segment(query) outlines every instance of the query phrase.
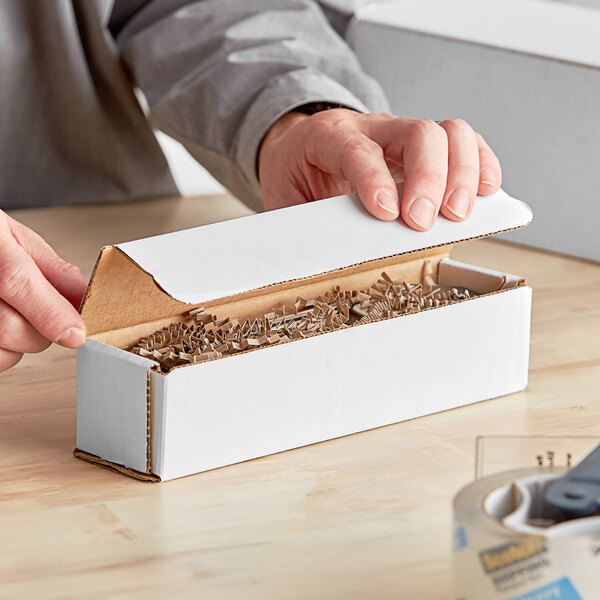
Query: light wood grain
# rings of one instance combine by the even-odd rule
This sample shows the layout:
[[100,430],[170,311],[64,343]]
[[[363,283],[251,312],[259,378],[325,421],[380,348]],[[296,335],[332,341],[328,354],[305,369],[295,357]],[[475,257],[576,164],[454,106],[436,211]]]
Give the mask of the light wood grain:
[[[269,599],[397,598],[440,599],[449,597],[450,569],[451,498],[473,478],[475,436],[489,434],[600,435],[600,266],[492,241],[476,241],[453,250],[454,258],[526,276],[534,289],[534,304],[530,384],[526,392],[162,484],[141,483],[72,458],[75,435],[75,353],[59,348],[25,358],[18,367],[0,376],[0,598],[164,598],[171,597]],[[247,214],[246,208],[227,196],[165,200],[115,206],[43,209],[16,212],[12,215],[41,233],[62,255],[89,274],[101,245]]]

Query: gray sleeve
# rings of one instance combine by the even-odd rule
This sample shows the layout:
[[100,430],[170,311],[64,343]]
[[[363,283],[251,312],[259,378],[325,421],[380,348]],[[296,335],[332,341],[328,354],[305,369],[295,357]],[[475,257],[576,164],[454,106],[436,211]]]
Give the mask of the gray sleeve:
[[256,159],[261,140],[271,125],[285,113],[303,104],[322,101],[338,104],[364,112],[388,111],[387,101],[378,84],[363,72],[353,52],[330,25],[318,3],[310,0],[155,0],[147,3],[130,18],[117,34],[117,42],[128,70],[147,98],[152,125],[183,143],[193,156],[233,193],[253,209],[262,210],[260,188],[256,173]]

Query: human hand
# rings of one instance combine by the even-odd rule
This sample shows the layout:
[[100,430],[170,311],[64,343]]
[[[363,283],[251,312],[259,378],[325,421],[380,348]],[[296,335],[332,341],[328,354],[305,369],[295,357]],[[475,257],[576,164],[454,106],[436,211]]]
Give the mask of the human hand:
[[[259,156],[259,173],[265,211],[356,191],[365,207],[374,216],[384,221],[396,220],[400,214],[407,225],[416,230],[425,231],[432,227],[439,213],[453,221],[462,221],[471,213],[476,195],[490,195],[499,189],[501,182],[501,168],[498,160],[481,135],[475,132],[464,120],[452,119],[438,124],[429,120],[396,117],[388,114],[362,114],[346,109],[331,109],[310,116],[296,112],[287,113],[273,125],[263,140]],[[396,183],[404,183],[401,200],[398,197]]]
[[7,370],[19,362],[24,353],[35,353],[44,350],[53,342],[69,348],[77,348],[85,342],[85,327],[77,310],[86,288],[87,282],[78,268],[62,260],[41,237],[0,210],[0,372]]

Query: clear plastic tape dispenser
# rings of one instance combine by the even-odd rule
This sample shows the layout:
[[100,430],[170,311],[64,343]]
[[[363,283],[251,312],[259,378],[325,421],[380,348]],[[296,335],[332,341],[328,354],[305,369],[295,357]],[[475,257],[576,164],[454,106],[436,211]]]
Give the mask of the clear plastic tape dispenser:
[[454,499],[454,519],[453,560],[454,600],[600,600],[600,437],[524,437],[490,436],[477,439],[476,480],[461,490]]

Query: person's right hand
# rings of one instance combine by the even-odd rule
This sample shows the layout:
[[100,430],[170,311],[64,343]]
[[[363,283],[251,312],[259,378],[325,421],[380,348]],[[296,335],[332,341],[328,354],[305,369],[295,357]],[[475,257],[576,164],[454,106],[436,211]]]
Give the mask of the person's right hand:
[[85,328],[77,309],[85,292],[87,282],[78,268],[62,260],[41,237],[0,210],[0,372],[7,370],[19,362],[24,353],[34,353],[45,350],[53,341],[67,348],[77,348],[85,342]]

